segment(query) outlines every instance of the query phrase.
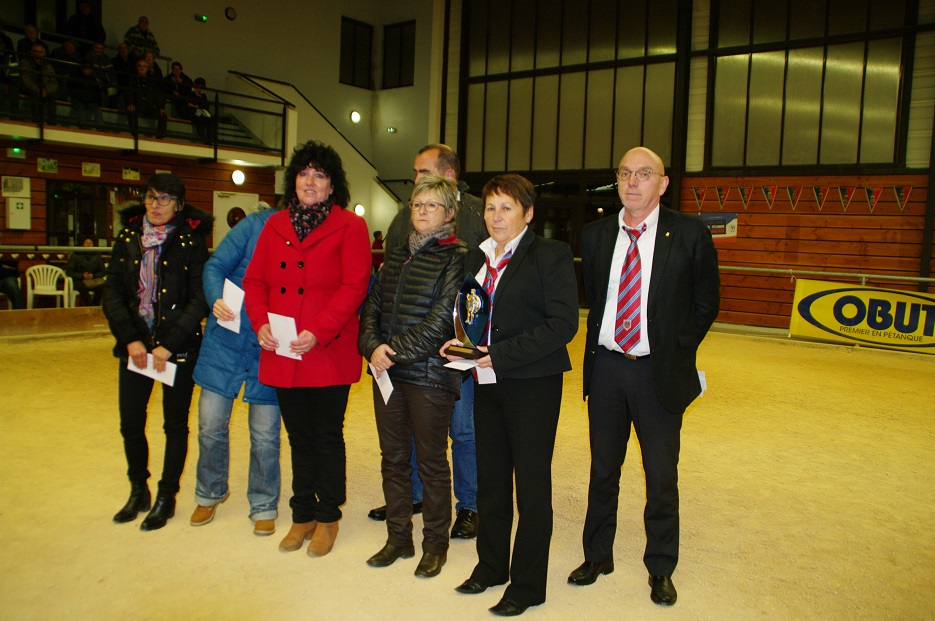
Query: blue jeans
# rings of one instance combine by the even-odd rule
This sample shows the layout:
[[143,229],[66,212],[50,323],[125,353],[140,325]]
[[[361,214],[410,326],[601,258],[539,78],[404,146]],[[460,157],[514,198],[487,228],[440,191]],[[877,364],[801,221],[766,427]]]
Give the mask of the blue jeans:
[[[469,374],[461,383],[461,395],[459,400],[455,402],[451,418],[449,434],[452,441],[451,445],[454,495],[456,499],[456,512],[465,509],[477,512],[477,469],[473,412],[474,406],[474,393],[475,381]],[[412,466],[412,502],[421,502],[423,498],[423,485],[418,476],[415,450],[413,450],[410,462]]]
[[[250,517],[253,521],[277,518],[281,484],[280,465],[280,411],[278,406],[249,404],[248,418],[251,442],[248,490],[247,494],[250,505]],[[202,388],[199,403],[199,453],[195,499],[200,506],[214,506],[229,496],[228,478],[230,454],[229,429],[233,400],[206,389]]]

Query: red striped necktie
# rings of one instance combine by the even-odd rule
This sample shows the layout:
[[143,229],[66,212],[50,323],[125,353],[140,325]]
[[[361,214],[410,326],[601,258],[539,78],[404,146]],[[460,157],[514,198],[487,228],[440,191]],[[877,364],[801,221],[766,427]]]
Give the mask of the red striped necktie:
[[496,266],[491,265],[489,257],[485,256],[485,261],[487,272],[483,283],[483,287],[488,295],[490,302],[490,312],[485,330],[485,334],[484,345],[490,345],[490,328],[491,330],[490,318],[493,312],[493,307],[494,289],[499,272],[505,268],[509,262],[512,256],[512,252],[508,252],[502,255]]
[[630,244],[626,254],[619,283],[614,338],[625,354],[640,342],[640,333],[641,323],[640,319],[641,301],[641,263],[638,245],[639,236],[647,229],[644,223],[640,229],[630,229],[623,227],[624,231],[630,239]]

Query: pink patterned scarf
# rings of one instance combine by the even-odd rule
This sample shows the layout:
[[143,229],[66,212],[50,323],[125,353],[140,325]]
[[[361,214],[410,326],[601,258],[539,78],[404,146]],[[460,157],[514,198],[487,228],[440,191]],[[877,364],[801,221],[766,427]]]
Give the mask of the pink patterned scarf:
[[143,221],[141,241],[144,251],[141,263],[138,292],[140,299],[139,315],[145,320],[151,331],[154,327],[155,319],[154,305],[157,299],[158,283],[156,268],[162,249],[162,245],[170,232],[174,229],[174,225],[168,224],[161,226],[155,226],[149,223],[148,219],[144,218]]

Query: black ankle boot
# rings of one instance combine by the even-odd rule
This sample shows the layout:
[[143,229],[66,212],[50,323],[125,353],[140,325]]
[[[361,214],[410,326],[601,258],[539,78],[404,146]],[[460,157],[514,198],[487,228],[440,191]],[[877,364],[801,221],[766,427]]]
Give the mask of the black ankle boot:
[[151,504],[151,494],[145,481],[131,481],[131,492],[128,500],[124,507],[114,516],[113,521],[119,523],[125,523],[135,520],[139,512],[149,511]]
[[176,503],[175,493],[159,491],[157,495],[152,509],[141,524],[141,530],[148,531],[159,529],[165,526],[168,520],[174,516]]

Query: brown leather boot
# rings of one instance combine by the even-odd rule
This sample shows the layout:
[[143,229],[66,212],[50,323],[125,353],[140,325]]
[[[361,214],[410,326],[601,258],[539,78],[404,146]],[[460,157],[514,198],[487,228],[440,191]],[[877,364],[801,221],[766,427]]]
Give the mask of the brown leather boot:
[[318,523],[307,550],[308,556],[323,556],[328,554],[332,549],[339,530],[339,521],[328,523]]
[[279,546],[280,551],[288,552],[297,550],[303,545],[305,540],[311,538],[318,524],[315,520],[305,523],[293,523],[288,534],[284,537]]

